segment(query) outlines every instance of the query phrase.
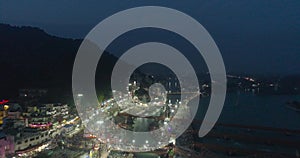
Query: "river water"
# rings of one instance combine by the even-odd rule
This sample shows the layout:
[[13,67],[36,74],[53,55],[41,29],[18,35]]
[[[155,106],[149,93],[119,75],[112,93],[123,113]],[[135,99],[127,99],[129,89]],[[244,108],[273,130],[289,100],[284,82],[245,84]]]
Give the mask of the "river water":
[[[223,110],[219,119],[217,123],[236,124],[247,125],[260,126],[291,129],[300,130],[300,113],[292,110],[286,107],[286,102],[296,100],[300,101],[300,95],[256,95],[252,93],[240,93],[236,92],[234,93],[229,93],[227,94]],[[204,118],[209,102],[210,97],[202,97],[200,101],[197,114],[195,118],[201,120]]]

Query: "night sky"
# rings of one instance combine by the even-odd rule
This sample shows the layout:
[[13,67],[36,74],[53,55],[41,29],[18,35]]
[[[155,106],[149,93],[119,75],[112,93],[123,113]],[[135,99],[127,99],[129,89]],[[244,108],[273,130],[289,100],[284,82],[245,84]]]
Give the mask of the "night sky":
[[78,38],[82,38],[98,23],[105,18],[116,12],[133,7],[149,5],[163,6],[173,8],[186,13],[199,21],[210,33],[218,45],[223,56],[226,67],[228,71],[233,72],[270,74],[291,74],[300,73],[300,0],[229,0],[197,0],[193,1],[171,0],[110,0],[105,2],[97,0],[84,1],[80,0],[20,0],[0,0],[0,22],[15,25],[20,25],[34,26],[43,29],[50,34],[61,37]]

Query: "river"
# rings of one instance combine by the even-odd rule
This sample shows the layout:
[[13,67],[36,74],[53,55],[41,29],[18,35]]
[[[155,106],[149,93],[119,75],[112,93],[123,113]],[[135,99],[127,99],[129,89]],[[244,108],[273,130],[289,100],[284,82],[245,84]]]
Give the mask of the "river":
[[[223,110],[219,119],[217,123],[236,124],[247,125],[260,126],[291,129],[300,130],[300,113],[292,110],[286,107],[286,101],[300,100],[300,95],[256,95],[252,93],[234,93],[229,93],[227,94]],[[202,120],[206,112],[210,97],[201,98],[197,114],[195,118],[196,119]]]

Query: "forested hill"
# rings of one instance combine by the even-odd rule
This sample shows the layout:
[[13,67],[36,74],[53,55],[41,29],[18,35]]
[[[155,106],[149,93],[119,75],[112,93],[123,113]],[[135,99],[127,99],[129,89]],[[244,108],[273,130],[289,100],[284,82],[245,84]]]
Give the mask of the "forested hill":
[[[82,39],[69,39],[52,36],[38,28],[30,27],[18,27],[5,24],[0,24],[0,70],[1,74],[0,81],[0,98],[9,98],[17,95],[19,88],[43,88],[50,89],[56,96],[63,95],[71,95],[72,73],[73,63],[78,49],[81,43]],[[101,65],[98,65],[108,69],[97,72],[97,77],[103,84],[107,82],[110,75],[110,70],[118,58],[106,53],[101,59]]]

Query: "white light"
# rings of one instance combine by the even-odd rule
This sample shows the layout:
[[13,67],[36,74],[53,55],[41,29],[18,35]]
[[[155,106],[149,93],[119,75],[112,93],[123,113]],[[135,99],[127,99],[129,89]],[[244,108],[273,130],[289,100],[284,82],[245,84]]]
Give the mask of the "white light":
[[78,97],[82,97],[84,95],[82,94],[78,94]]
[[132,140],[133,143],[135,143],[135,140]]
[[98,123],[96,124],[101,124],[105,123],[101,120],[96,122]]
[[145,141],[147,145],[149,143],[147,139],[146,141]]

